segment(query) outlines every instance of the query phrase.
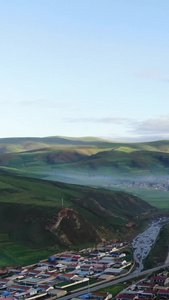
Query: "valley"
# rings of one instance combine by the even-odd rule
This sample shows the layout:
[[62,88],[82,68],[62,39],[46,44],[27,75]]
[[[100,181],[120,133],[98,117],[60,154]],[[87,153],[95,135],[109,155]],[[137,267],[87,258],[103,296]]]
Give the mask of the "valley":
[[[1,206],[0,217],[0,237],[1,265],[12,264],[10,265],[28,263],[34,258],[43,257],[56,251],[67,249],[78,249],[98,244],[103,241],[109,241],[113,238],[120,239],[125,237],[131,241],[139,232],[143,231],[150,222],[159,215],[167,215],[169,207],[168,197],[169,175],[169,141],[163,141],[144,143],[115,143],[99,139],[82,138],[76,139],[57,137],[47,138],[26,138],[0,139],[0,200]],[[21,258],[19,248],[25,254]]]
[[61,137],[51,137],[47,138],[26,138],[0,139],[0,160],[1,172],[8,172],[32,178],[36,178],[73,184],[102,187],[108,189],[113,189],[120,190],[134,194],[160,209],[169,209],[168,195],[169,179],[169,141],[162,141],[142,143],[116,143],[99,139],[89,138],[69,139]]
[[0,100],[1,115],[0,156],[0,300],[144,300],[169,300],[169,115],[168,86],[169,80],[168,57],[169,0],[140,0],[136,1],[116,0],[7,0],[0,1],[1,39],[1,77]]
[[[0,176],[0,203],[1,207],[0,214],[0,226],[1,230],[0,239],[0,250],[1,252],[0,265],[12,264],[13,265],[27,263],[34,261],[39,257],[58,251],[66,249],[79,249],[88,246],[98,244],[104,240],[110,241],[112,238],[121,238],[124,236],[130,238],[142,227],[142,221],[149,222],[157,212],[155,208],[137,197],[127,193],[97,188],[66,184],[58,182],[53,182],[2,173]],[[125,226],[131,221],[138,226],[131,228]]]

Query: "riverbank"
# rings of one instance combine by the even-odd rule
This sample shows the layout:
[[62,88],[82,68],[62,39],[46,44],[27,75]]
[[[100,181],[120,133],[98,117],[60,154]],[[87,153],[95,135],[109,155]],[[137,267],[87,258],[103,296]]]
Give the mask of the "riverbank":
[[145,268],[147,269],[155,266],[158,265],[169,262],[169,224],[166,224],[161,230],[156,242],[146,259],[144,261]]
[[160,232],[164,225],[168,223],[169,222],[169,218],[165,217],[152,222],[149,226],[147,230],[146,230],[135,238],[132,243],[132,246],[134,250],[134,258],[137,265],[137,270],[136,268],[135,272],[139,272],[144,269],[143,261],[149,254],[153,246],[154,246]]
[[168,246],[168,252],[165,262],[166,264],[169,263],[169,244]]

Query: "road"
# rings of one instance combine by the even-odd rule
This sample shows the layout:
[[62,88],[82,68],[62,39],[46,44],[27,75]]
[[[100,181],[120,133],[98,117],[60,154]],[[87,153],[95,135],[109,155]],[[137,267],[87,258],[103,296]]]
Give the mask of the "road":
[[116,279],[111,281],[107,281],[103,283],[99,284],[96,286],[89,286],[86,288],[80,291],[72,293],[63,297],[61,297],[58,299],[65,300],[66,300],[77,297],[81,295],[86,294],[90,292],[94,292],[100,289],[101,289],[118,284],[125,281],[133,279],[137,279],[137,277],[143,276],[156,271],[160,270],[164,268],[169,267],[169,263],[168,263],[148,270],[132,274],[129,275],[125,277]]

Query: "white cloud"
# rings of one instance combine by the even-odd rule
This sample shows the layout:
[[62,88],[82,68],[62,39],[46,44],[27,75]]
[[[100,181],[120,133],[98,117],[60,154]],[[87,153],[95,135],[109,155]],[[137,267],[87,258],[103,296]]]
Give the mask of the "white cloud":
[[134,128],[130,131],[133,133],[140,135],[144,134],[145,135],[165,135],[169,135],[169,116],[160,116],[162,117],[151,119],[145,120],[141,122],[133,122],[132,127]]
[[119,142],[132,142],[130,143],[136,142],[134,143],[141,142],[148,142],[162,140],[169,140],[169,134],[167,135],[153,135],[149,134],[151,135],[144,135],[130,136],[126,136],[128,135],[124,136],[114,137],[115,136],[109,137],[111,136],[101,137],[103,138],[114,141]]

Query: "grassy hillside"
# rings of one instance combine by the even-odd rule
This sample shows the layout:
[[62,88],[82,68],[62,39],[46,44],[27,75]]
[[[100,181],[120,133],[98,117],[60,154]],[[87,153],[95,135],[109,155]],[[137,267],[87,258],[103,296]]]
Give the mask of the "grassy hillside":
[[[22,152],[2,153],[0,155],[0,165],[5,167],[26,170],[31,172],[33,167],[35,170],[39,168],[44,169],[54,167],[59,170],[67,171],[71,170],[84,173],[87,172],[92,172],[95,174],[109,175],[114,173],[124,175],[129,172],[129,173],[147,174],[161,173],[168,174],[169,162],[169,152],[160,152],[158,148],[166,150],[165,146],[150,148],[149,144],[143,147],[144,144],[132,145],[125,145],[107,144],[107,148],[104,144],[93,145],[67,145],[67,146],[58,144],[53,148],[48,145],[48,147],[39,149],[39,145],[36,144],[37,149]],[[142,148],[146,148],[150,150],[141,150]],[[18,148],[21,147],[19,143]]]
[[57,137],[31,138],[0,138],[0,153],[17,153],[31,151],[40,151],[51,150],[51,151],[59,149],[65,150],[65,148],[80,149],[87,149],[98,148],[98,152],[107,149],[111,150],[113,149],[117,151],[128,152],[138,151],[142,150],[149,151],[153,151],[157,152],[157,151],[169,153],[169,141],[161,141],[141,143],[124,143],[108,141],[101,139],[93,137],[72,138],[68,137],[63,137],[55,136]]
[[117,150],[103,151],[94,154],[91,152],[97,152],[96,150],[88,149],[62,149],[64,150],[50,151],[34,151],[23,153],[17,154],[19,153],[1,154],[0,157],[0,165],[5,167],[22,169],[27,168],[28,172],[33,167],[38,168],[42,168],[46,167],[50,168],[51,166],[68,171],[74,169],[81,172],[85,173],[85,171],[90,172],[103,174],[101,175],[108,174],[115,172],[124,175],[129,172],[130,173],[138,173],[147,174],[162,173],[169,174],[169,153],[158,152],[144,151],[131,151],[125,152]]
[[[117,238],[122,236],[129,237],[134,234],[135,230],[139,230],[141,220],[147,218],[151,217],[150,213],[154,211],[152,207],[137,197],[126,193],[95,188],[90,188],[82,186],[59,183],[10,175],[4,173],[0,175],[0,203],[1,207],[0,214],[0,265],[10,265],[26,264],[37,260],[65,248],[80,247],[99,243],[103,239],[110,239]],[[135,229],[129,228],[125,225],[131,221],[136,224]]]
[[48,152],[44,151],[18,154],[0,154],[0,164],[3,168],[7,168],[14,172],[32,177],[37,177],[46,179],[66,182],[75,184],[75,183],[87,185],[110,186],[114,183],[118,183],[122,181],[129,182],[138,181],[146,181],[155,182],[161,178],[163,183],[163,177],[169,176],[169,153],[145,151],[123,152],[114,150],[108,151],[102,151],[98,153],[88,155],[84,152],[80,152],[70,149],[72,150],[63,150]]
[[[116,143],[99,139],[91,138],[78,138],[48,137],[46,138],[24,138],[0,139],[0,162],[1,170],[6,170],[24,176],[75,184],[98,186],[106,188],[116,188],[120,190],[133,192],[137,191],[137,195],[150,203],[154,203],[160,208],[169,208],[169,204],[165,201],[169,188],[169,141],[160,141],[144,143]],[[156,190],[160,191],[158,200]]]
[[96,145],[109,144],[109,142],[98,138],[87,137],[81,138],[77,138],[55,137],[50,137],[40,138],[36,137],[38,138],[1,138],[0,141],[0,153],[13,153],[38,150],[53,149],[57,149],[61,147],[62,148],[69,146],[90,146]]

